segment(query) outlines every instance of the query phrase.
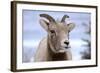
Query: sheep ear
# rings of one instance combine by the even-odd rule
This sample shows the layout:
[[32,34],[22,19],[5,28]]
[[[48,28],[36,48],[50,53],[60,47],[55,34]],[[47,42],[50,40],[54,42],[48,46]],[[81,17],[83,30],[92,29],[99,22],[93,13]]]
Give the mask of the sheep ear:
[[47,20],[41,19],[40,18],[40,22],[39,20],[41,26],[47,31],[48,31],[49,22],[45,21]]
[[75,28],[75,24],[73,23],[69,23],[68,25],[67,23],[67,28],[69,32],[73,30]]

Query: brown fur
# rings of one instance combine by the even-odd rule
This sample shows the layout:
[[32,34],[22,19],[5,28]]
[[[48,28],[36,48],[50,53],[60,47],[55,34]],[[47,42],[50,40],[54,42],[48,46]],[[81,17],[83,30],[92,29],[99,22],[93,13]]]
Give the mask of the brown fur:
[[70,23],[66,25],[65,20],[66,16],[63,17],[61,21],[61,22],[56,21],[50,16],[46,14],[41,14],[40,16],[47,18],[49,21],[49,22],[43,19],[40,20],[40,23],[43,28],[48,32],[48,36],[41,41],[38,48],[36,53],[35,55],[35,59],[36,63],[38,61],[57,61],[66,60],[70,60],[72,59],[72,55],[69,47],[69,32],[73,29],[75,25],[72,23]]

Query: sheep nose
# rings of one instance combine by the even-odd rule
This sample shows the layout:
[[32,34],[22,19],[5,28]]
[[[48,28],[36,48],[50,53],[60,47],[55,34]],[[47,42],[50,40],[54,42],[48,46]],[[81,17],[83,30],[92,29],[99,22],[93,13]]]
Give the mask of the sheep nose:
[[69,42],[67,41],[65,41],[64,44],[69,45]]

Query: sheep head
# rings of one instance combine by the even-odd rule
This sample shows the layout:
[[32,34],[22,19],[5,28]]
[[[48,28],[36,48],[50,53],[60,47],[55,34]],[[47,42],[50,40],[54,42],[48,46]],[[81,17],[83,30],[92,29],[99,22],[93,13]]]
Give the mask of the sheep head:
[[[62,53],[66,52],[66,48],[67,50],[70,46],[69,45],[69,32],[76,26],[74,25],[76,24],[72,23],[67,24],[65,21],[66,18],[69,18],[69,16],[65,15],[62,17],[61,21],[59,21],[59,22],[54,19],[54,18],[47,14],[40,14],[40,17],[44,17],[42,18],[41,20],[40,18],[40,23],[43,28],[48,32],[48,42],[50,47],[52,51],[52,52],[57,53]],[[44,20],[43,18],[44,18],[45,18]]]

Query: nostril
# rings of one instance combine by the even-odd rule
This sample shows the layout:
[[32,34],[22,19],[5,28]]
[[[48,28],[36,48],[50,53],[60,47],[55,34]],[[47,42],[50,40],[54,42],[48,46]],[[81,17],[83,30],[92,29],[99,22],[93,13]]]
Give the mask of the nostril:
[[69,45],[69,42],[65,41],[64,44]]

